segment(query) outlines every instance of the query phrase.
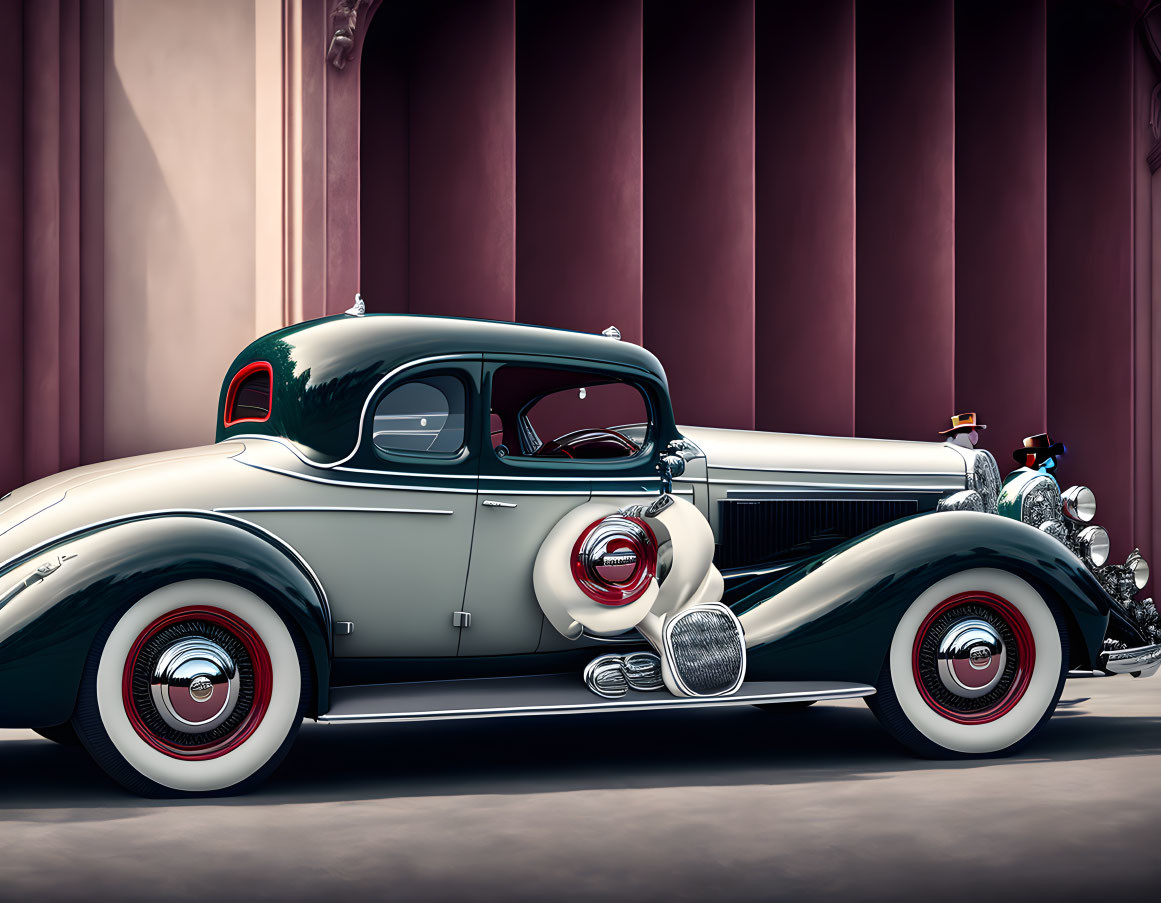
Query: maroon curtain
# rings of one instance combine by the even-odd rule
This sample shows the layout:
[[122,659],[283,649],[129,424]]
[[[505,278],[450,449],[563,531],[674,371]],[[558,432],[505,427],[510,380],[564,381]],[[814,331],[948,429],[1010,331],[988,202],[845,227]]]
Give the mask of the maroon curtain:
[[7,490],[18,484],[99,458],[103,443],[103,360],[102,356],[103,234],[103,7],[74,0],[48,0],[34,4],[7,2],[0,7],[0,217],[0,411],[6,427],[0,434],[0,489]]

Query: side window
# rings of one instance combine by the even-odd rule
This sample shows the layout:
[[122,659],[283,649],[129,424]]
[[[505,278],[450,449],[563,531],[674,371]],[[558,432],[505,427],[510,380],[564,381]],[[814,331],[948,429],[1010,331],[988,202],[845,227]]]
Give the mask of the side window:
[[376,407],[373,423],[373,443],[381,451],[393,451],[447,454],[458,452],[465,444],[465,413],[467,394],[464,384],[455,376],[441,375],[413,380],[398,386],[383,397]]
[[503,445],[503,454],[521,457],[592,459],[630,458],[639,453],[649,425],[649,408],[644,394],[636,385],[605,375],[576,371],[509,366],[498,370],[493,380],[491,403],[493,446]]

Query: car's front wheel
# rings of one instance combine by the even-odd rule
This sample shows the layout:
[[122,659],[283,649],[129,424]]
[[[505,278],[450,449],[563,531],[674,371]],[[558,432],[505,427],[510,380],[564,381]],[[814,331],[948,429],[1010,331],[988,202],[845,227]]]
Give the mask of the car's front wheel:
[[258,596],[236,585],[213,580],[189,580],[165,586],[140,599],[102,631],[87,661],[73,724],[83,743],[100,766],[130,791],[154,797],[208,795],[245,790],[269,774],[288,750],[300,724],[310,685],[310,670],[300,643],[278,614]]
[[918,754],[935,757],[958,757],[1008,754],[1027,741],[1053,713],[1067,676],[1068,633],[1055,609],[1030,584],[1012,573],[991,569],[973,569],[952,575],[931,586],[909,606],[897,626],[875,693],[867,703],[889,733]]

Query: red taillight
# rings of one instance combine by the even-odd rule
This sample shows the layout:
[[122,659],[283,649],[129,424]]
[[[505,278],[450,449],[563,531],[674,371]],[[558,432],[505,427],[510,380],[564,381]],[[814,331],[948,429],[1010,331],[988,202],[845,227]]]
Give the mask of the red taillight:
[[573,576],[578,586],[594,601],[609,606],[628,605],[642,596],[656,573],[657,542],[654,534],[646,522],[637,518],[611,514],[589,525],[574,544],[572,559]]
[[224,426],[228,428],[238,423],[265,422],[269,420],[272,408],[273,375],[271,365],[266,362],[254,362],[241,369],[233,378],[228,389],[224,410]]

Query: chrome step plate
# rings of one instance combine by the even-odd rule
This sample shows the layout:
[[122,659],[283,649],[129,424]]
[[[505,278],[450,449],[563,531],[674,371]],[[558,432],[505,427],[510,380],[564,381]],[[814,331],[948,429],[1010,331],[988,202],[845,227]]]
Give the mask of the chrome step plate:
[[724,696],[681,698],[662,692],[629,691],[617,699],[601,699],[590,692],[579,675],[534,676],[406,683],[333,688],[330,711],[317,719],[323,723],[367,723],[595,713],[819,701],[865,697],[876,692],[873,687],[855,683],[831,681],[745,681],[734,694]]

